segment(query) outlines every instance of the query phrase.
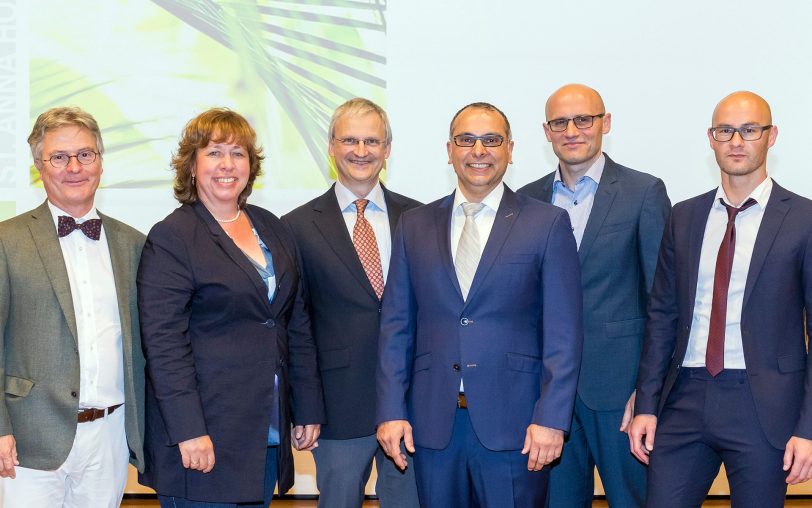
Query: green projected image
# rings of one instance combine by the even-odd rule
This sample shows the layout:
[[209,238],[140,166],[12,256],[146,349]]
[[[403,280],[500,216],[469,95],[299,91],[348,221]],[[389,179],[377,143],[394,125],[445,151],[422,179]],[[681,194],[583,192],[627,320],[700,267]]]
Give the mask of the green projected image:
[[[185,122],[210,106],[227,106],[243,114],[257,131],[267,157],[264,177],[256,185],[283,189],[323,188],[332,174],[326,151],[328,119],[336,107],[350,97],[364,96],[384,105],[385,97],[386,1],[323,0],[273,1],[168,0],[94,2],[94,8],[82,10],[81,27],[65,31],[65,20],[76,20],[75,4],[50,0],[36,0],[31,3],[30,74],[30,124],[42,111],[53,106],[75,105],[87,110],[98,119],[105,141],[105,167],[116,169],[105,173],[102,185],[106,188],[138,189],[170,188],[169,158]],[[32,168],[29,175],[32,185],[40,185],[38,172]]]

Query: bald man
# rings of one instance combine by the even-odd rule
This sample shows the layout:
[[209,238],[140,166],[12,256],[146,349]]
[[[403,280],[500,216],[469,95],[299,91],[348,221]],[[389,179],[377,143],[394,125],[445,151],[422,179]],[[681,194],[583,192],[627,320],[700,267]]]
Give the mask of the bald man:
[[594,471],[597,466],[610,507],[641,507],[645,498],[646,471],[644,466],[629,453],[625,429],[631,417],[634,389],[646,320],[645,305],[653,279],[659,245],[671,204],[661,179],[617,164],[601,151],[603,135],[610,132],[611,119],[598,92],[584,85],[570,84],[559,89],[547,100],[544,132],[559,161],[557,170],[518,191],[566,209],[569,213],[578,248],[583,296],[584,345],[572,426],[563,450],[561,460],[551,469],[550,490],[550,508],[591,507],[594,490]]
[[767,153],[779,135],[766,100],[750,92],[737,92],[724,98],[714,110],[708,138],[720,169],[720,187],[676,205],[666,227],[649,304],[649,320],[638,377],[635,415],[629,435],[633,453],[649,466],[647,507],[699,506],[723,463],[731,490],[732,507],[783,507],[787,484],[803,483],[812,476],[812,365],[808,363],[805,337],[809,332],[807,314],[812,295],[812,201],[785,190],[767,175]]

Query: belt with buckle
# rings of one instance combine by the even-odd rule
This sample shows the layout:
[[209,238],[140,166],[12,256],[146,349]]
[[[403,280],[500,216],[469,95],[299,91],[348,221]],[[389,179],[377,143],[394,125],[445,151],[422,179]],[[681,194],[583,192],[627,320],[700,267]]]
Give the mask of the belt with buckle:
[[80,423],[92,422],[107,415],[111,414],[124,404],[119,404],[105,408],[90,408],[80,409],[77,414],[77,422]]
[[467,401],[466,397],[464,393],[460,392],[458,395],[457,404],[457,408],[463,409],[467,409],[468,407]]

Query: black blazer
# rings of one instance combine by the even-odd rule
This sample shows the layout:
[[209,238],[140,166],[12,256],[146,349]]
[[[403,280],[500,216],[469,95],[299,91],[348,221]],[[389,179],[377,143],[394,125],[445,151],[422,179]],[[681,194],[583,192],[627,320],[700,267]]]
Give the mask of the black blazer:
[[[806,337],[810,331],[807,313],[812,299],[812,201],[790,192],[773,182],[773,187],[756,239],[746,281],[741,319],[742,342],[748,377],[759,421],[767,438],[773,446],[782,450],[791,435],[812,440],[812,366],[807,360]],[[702,242],[707,219],[715,194],[715,190],[675,205],[665,229],[649,305],[649,319],[637,383],[635,414],[659,414],[672,388],[685,357],[693,314]]]
[[[161,494],[212,502],[249,502],[263,499],[265,459],[275,373],[279,378],[280,408],[279,491],[285,493],[293,484],[293,466],[290,445],[290,424],[324,423],[322,393],[316,362],[316,353],[306,314],[294,240],[285,226],[269,211],[248,205],[245,212],[272,254],[277,286],[273,302],[268,301],[266,285],[244,253],[228,237],[202,203],[181,206],[150,230],[141,260],[137,282],[144,350],[147,361],[146,468],[139,480]],[[183,468],[177,443],[206,434],[211,435],[217,463],[209,474]]]
[[[377,362],[380,304],[360,262],[338,204],[333,185],[327,192],[290,212],[281,219],[291,227],[301,254],[312,328],[318,351],[319,363],[324,388],[327,423],[322,429],[321,437],[328,439],[349,439],[375,434],[375,370]],[[392,239],[401,213],[421,203],[383,188]]]

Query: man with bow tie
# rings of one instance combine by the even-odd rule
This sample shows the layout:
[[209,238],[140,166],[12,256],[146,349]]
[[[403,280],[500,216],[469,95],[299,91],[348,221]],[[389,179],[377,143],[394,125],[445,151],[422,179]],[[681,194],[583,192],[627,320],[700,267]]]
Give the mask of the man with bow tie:
[[28,141],[48,199],[39,207],[0,224],[0,381],[4,395],[0,405],[0,507],[112,507],[120,505],[127,479],[128,460],[142,470],[144,361],[141,349],[134,280],[145,236],[132,228],[98,212],[93,203],[102,172],[103,142],[95,118],[78,108],[59,107],[43,112],[37,119]]

